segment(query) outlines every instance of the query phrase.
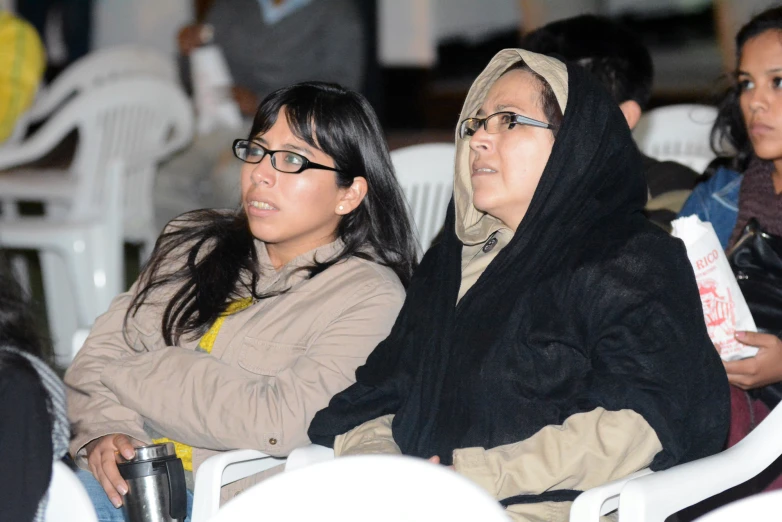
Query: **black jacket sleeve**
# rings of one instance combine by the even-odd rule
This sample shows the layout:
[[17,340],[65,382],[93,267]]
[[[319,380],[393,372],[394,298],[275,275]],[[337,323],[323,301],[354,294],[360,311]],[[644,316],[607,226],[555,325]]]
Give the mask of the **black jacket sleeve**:
[[579,411],[589,411],[599,406],[609,410],[631,409],[642,415],[655,431],[663,447],[652,463],[651,468],[657,470],[712,454],[721,450],[727,436],[730,413],[729,387],[723,366],[706,330],[696,283],[683,244],[661,233],[647,246],[656,244],[656,248],[637,248],[631,243],[621,254],[593,273],[594,284],[588,284],[591,294],[586,306],[588,335],[591,340],[592,375],[577,401]]
[[52,472],[52,424],[47,405],[47,395],[34,369],[5,363],[0,369],[0,442],[0,507],[3,520],[32,521],[39,503],[49,486]]

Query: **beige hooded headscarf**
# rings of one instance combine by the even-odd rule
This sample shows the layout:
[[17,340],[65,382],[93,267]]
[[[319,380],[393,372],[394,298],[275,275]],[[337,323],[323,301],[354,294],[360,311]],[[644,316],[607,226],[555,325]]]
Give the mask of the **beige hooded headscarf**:
[[[514,234],[500,220],[475,208],[473,201],[473,191],[471,181],[470,150],[469,139],[459,139],[459,125],[457,125],[454,188],[454,200],[456,220],[455,227],[456,235],[464,246],[462,250],[462,280],[458,297],[461,298],[477,280],[491,261],[503,247],[509,243]],[[562,62],[553,58],[521,49],[506,49],[496,54],[487,66],[472,84],[464,103],[459,121],[475,116],[492,86],[505,71],[520,61],[522,61],[545,80],[550,86],[564,116],[568,94],[568,79],[566,67]]]

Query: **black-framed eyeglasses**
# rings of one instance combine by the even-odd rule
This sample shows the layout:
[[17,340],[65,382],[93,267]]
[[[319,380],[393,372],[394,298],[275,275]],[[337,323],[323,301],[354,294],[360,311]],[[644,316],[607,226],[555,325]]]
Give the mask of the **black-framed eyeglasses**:
[[487,133],[494,134],[512,129],[516,124],[526,125],[548,129],[554,127],[550,124],[508,111],[502,111],[490,115],[485,118],[467,118],[460,123],[459,134],[460,139],[464,139],[473,136],[478,130],[482,126]]
[[307,169],[319,169],[339,172],[338,169],[313,162],[300,154],[294,152],[282,150],[270,150],[255,142],[244,139],[236,139],[233,143],[233,151],[235,156],[242,161],[246,163],[256,164],[260,163],[265,156],[269,154],[272,167],[281,172],[297,174]]

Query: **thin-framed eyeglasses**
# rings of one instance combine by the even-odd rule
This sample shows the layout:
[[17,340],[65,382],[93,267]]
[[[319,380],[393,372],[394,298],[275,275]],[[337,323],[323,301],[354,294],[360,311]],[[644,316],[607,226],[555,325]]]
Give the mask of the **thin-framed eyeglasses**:
[[486,133],[495,134],[514,128],[516,124],[526,125],[548,129],[554,127],[550,124],[508,111],[502,111],[490,115],[485,118],[467,118],[460,123],[459,134],[460,139],[464,139],[473,136],[482,125]]
[[257,164],[261,162],[265,156],[269,155],[271,164],[273,168],[281,172],[295,174],[299,173],[307,169],[319,169],[339,172],[338,169],[313,162],[300,154],[294,152],[283,150],[270,150],[255,142],[244,139],[236,139],[233,143],[233,151],[235,156],[242,161],[246,163]]

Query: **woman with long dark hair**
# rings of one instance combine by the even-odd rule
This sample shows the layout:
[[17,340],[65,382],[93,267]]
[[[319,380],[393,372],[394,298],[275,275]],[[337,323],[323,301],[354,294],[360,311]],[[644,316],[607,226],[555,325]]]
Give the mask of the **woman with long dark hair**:
[[[739,30],[736,36],[736,66],[732,83],[720,104],[718,115],[712,130],[712,142],[715,153],[730,158],[729,167],[720,167],[710,179],[696,188],[679,215],[696,215],[702,220],[711,222],[724,248],[730,252],[741,238],[750,220],[754,219],[766,236],[782,236],[782,7],[774,7],[758,14]],[[745,296],[759,332],[736,332],[738,342],[760,348],[756,356],[742,360],[723,362],[731,385],[731,428],[728,444],[733,445],[749,433],[769,412],[778,401],[779,392],[769,393],[759,390],[772,385],[768,392],[779,389],[782,378],[782,312],[779,308],[772,282],[770,286]],[[741,492],[745,494],[769,486],[775,489],[782,488],[782,477],[779,466],[775,466]],[[779,277],[769,272],[769,281]]]
[[[100,317],[67,373],[71,419],[78,426],[70,450],[84,469],[81,475],[104,521],[122,517],[116,509],[128,488],[117,472],[116,453],[131,458],[135,444],[164,441],[174,442],[187,470],[196,472],[199,464],[216,451],[251,447],[279,457],[308,442],[306,431],[313,414],[328,403],[331,396],[354,382],[354,371],[389,331],[401,306],[415,263],[415,246],[406,208],[376,116],[364,97],[332,84],[310,82],[278,90],[261,102],[249,138],[234,141],[234,153],[242,162],[242,205],[238,211],[199,210],[171,222],[158,241],[154,254],[129,292],[116,298],[107,313]],[[245,481],[223,488],[226,499],[251,482]]]
[[[763,228],[777,235],[782,234],[782,118],[782,75],[779,71],[782,66],[782,7],[775,7],[758,14],[742,27],[736,36],[736,69],[732,75],[730,84],[719,104],[717,117],[711,132],[712,148],[718,156],[729,159],[728,165],[720,168],[705,182],[697,186],[680,212],[679,216],[698,215],[703,221],[711,221],[724,249],[728,249],[736,242],[750,218],[755,217]],[[742,180],[751,180],[748,187]]]

